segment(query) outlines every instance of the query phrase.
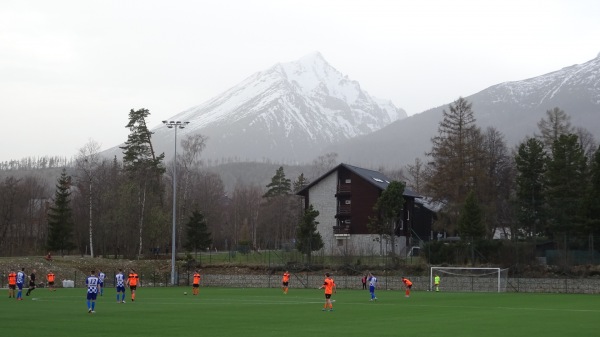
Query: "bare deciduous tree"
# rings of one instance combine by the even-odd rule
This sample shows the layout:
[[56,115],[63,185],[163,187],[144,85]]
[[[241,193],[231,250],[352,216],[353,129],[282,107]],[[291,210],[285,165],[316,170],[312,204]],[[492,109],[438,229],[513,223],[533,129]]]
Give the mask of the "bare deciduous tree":
[[88,190],[89,223],[89,240],[90,254],[93,259],[94,255],[93,234],[93,194],[94,172],[100,161],[100,144],[95,141],[90,139],[81,149],[80,147],[76,160],[76,167],[82,172],[87,184]]

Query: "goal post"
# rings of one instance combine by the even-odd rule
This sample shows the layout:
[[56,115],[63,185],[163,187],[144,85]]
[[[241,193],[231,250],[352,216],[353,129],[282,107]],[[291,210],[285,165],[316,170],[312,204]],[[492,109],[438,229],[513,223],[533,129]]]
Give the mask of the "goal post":
[[484,268],[472,267],[430,267],[430,274],[429,290],[434,290],[434,278],[437,274],[440,278],[440,288],[444,291],[469,292],[505,292],[507,287],[508,269],[489,267]]

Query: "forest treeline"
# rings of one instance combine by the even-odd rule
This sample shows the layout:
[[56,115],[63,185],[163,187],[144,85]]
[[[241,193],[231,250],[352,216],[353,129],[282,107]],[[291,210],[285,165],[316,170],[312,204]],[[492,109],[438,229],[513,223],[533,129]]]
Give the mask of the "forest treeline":
[[[152,148],[152,135],[145,123],[149,110],[130,111],[128,128],[130,133],[123,147],[123,160],[101,158],[98,144],[93,141],[85,144],[57,181],[55,190],[48,190],[46,182],[35,176],[14,177],[10,175],[0,182],[0,256],[43,254],[47,250],[96,255],[134,256],[170,253],[174,168],[177,176],[176,215],[176,245],[179,251],[205,249],[234,249],[240,245],[256,249],[292,248],[300,233],[298,225],[306,222],[302,200],[293,193],[337,164],[337,154],[331,153],[318,157],[310,167],[310,171],[288,179],[282,167],[273,172],[271,182],[266,184],[237,181],[229,192],[226,188],[222,176],[202,163],[202,151],[209,140],[200,134],[184,137],[177,163],[165,162],[163,154],[155,154]],[[508,148],[502,134],[492,127],[483,130],[475,125],[475,114],[469,102],[461,97],[444,110],[437,134],[432,136],[431,150],[406,167],[392,171],[382,167],[376,168],[391,179],[405,182],[407,187],[428,198],[438,211],[434,231],[473,240],[490,240],[499,235],[514,240],[531,241],[571,237],[570,244],[577,246],[583,238],[600,235],[600,153],[592,134],[583,128],[572,127],[567,113],[558,108],[550,110],[538,124],[538,133],[528,136],[514,149]],[[63,220],[54,215],[70,213]],[[57,228],[65,231],[56,235]]]

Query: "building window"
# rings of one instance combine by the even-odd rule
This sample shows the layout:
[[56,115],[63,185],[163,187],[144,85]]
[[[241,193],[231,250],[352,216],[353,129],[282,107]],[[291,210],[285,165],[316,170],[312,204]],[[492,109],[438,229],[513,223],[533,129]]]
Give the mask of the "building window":
[[351,182],[351,179],[345,179],[345,183],[348,184],[352,183]]
[[337,246],[340,247],[344,246],[344,240],[340,239],[338,239],[337,242]]
[[345,204],[348,205],[352,204],[351,203],[351,200],[345,200]]

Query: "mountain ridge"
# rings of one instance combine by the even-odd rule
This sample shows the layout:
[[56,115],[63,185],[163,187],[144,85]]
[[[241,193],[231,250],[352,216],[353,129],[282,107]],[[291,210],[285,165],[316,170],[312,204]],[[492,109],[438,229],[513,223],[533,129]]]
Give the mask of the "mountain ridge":
[[[491,86],[476,93],[465,97],[472,105],[477,125],[483,128],[494,127],[503,134],[509,148],[515,146],[527,136],[533,136],[537,129],[537,122],[543,118],[547,110],[558,107],[566,112],[571,118],[571,122],[574,127],[584,127],[593,134],[596,140],[600,140],[600,53],[599,56],[587,62],[566,67],[556,71],[523,80],[505,82]],[[415,158],[423,158],[431,148],[431,138],[437,135],[437,128],[442,119],[442,110],[449,110],[447,104],[427,110],[391,124],[368,135],[362,136],[328,147],[327,151],[338,153],[340,160],[353,162],[366,165],[399,167],[413,163]]]

